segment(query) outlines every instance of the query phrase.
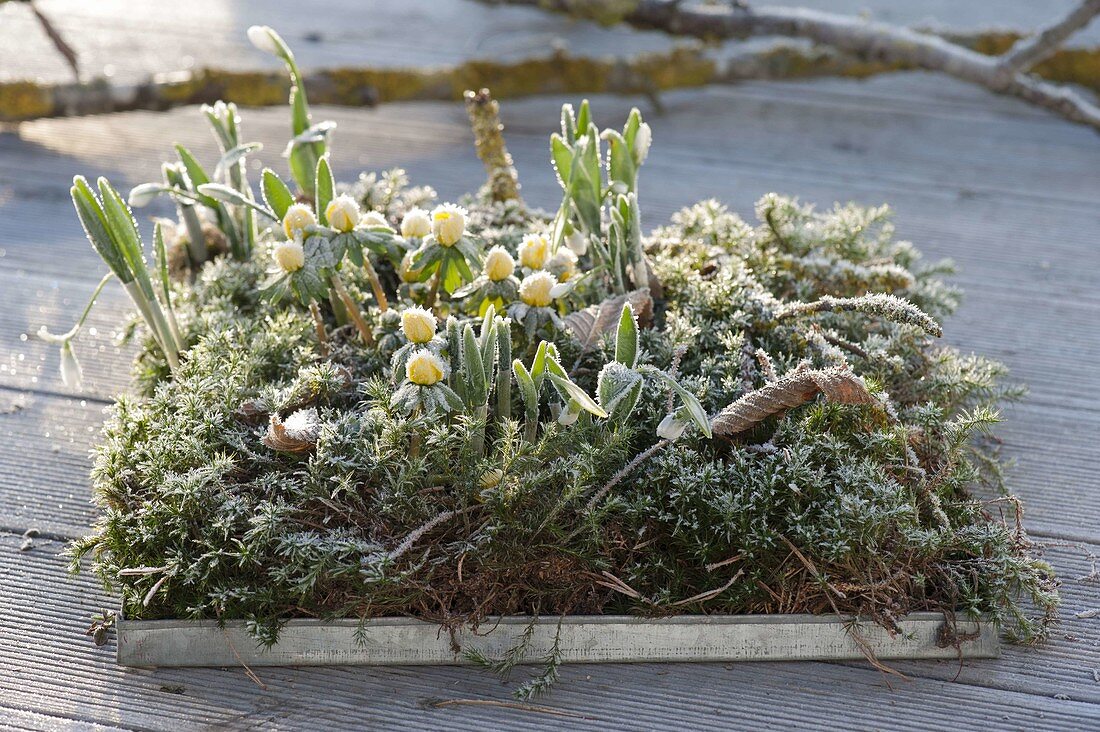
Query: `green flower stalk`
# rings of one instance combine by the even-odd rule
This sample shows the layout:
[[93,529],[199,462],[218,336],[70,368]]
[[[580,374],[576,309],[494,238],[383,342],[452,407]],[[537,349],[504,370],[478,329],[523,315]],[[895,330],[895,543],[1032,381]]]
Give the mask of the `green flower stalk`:
[[[82,176],[76,176],[71,192],[74,204],[88,239],[112,272],[119,280],[138,309],[173,373],[179,366],[179,354],[184,345],[166,313],[172,308],[167,288],[162,288],[163,303],[158,299],[144,254],[140,234],[131,211],[106,178],[98,179],[99,197]],[[166,272],[166,264],[162,258],[162,271]]]
[[38,337],[47,342],[60,345],[61,352],[60,369],[63,383],[70,388],[81,390],[83,382],[82,370],[73,349],[72,342],[81,330],[96,301],[108,281],[114,276],[114,272],[108,272],[100,281],[93,291],[89,300],[77,321],[71,329],[62,334],[51,334],[46,326],[41,326],[37,333]]

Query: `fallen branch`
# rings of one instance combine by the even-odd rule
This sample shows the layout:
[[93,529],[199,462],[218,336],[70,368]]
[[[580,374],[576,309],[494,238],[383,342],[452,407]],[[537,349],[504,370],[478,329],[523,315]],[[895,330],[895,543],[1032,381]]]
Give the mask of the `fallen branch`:
[[686,5],[679,0],[602,0],[581,5],[571,0],[497,0],[506,4],[532,6],[607,21],[620,21],[639,28],[708,40],[743,39],[762,36],[781,36],[806,39],[865,60],[941,72],[1003,94],[1014,96],[1074,121],[1100,129],[1100,107],[1067,88],[1054,86],[1024,72],[1054,51],[1069,35],[1086,26],[1100,10],[1100,0],[1083,0],[1073,11],[1035,36],[1021,42],[1003,57],[989,57],[933,34],[860,18],[800,8],[767,7],[756,9],[741,5]]

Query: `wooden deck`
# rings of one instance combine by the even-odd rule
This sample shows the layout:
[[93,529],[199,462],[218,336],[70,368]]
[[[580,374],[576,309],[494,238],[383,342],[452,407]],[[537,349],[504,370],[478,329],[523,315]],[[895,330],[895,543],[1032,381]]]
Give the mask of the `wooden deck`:
[[[967,298],[959,314],[946,324],[947,340],[1007,362],[1032,393],[1008,411],[1001,431],[1007,453],[1018,460],[1010,485],[1026,501],[1026,524],[1063,578],[1063,621],[1047,644],[1036,649],[1007,646],[999,661],[898,663],[908,680],[890,680],[864,663],[571,665],[539,712],[477,702],[510,702],[509,688],[482,672],[465,668],[263,669],[261,690],[239,669],[138,671],[115,666],[113,644],[97,649],[82,635],[89,613],[114,604],[89,576],[68,577],[58,550],[94,519],[86,473],[104,406],[127,384],[128,356],[110,341],[125,299],[118,289],[109,290],[79,343],[88,386],[77,395],[60,384],[55,349],[32,337],[39,324],[66,329],[104,269],[82,236],[67,197],[72,174],[107,175],[121,188],[154,178],[176,139],[212,160],[214,143],[195,109],[37,122],[0,136],[0,729],[368,728],[695,729],[1100,729],[1100,617],[1076,618],[1075,613],[1100,608],[1100,581],[1090,552],[1100,552],[1100,406],[1100,136],[1029,108],[936,76],[910,74],[857,82],[760,84],[668,94],[664,116],[650,116],[656,142],[641,181],[646,223],[657,224],[680,206],[713,195],[750,217],[753,200],[769,190],[791,193],[826,207],[836,200],[894,204],[898,231],[932,258],[954,257]],[[338,177],[398,164],[448,198],[477,186],[483,178],[460,105],[422,104],[364,110],[318,109],[338,122],[334,151]],[[547,142],[562,99],[533,99],[506,105],[504,119],[527,199],[551,208],[557,187],[547,163]],[[288,124],[285,109],[246,111],[246,135],[267,143],[264,161],[276,167]],[[598,122],[617,123],[638,99],[594,98]],[[27,529],[40,532],[31,549],[21,551]]]

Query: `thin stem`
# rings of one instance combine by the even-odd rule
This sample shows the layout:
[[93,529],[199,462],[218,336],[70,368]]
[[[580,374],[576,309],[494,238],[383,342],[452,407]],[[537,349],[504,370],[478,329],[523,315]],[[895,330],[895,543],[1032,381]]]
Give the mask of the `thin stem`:
[[311,300],[309,306],[319,343],[319,349],[322,359],[327,359],[329,355],[328,339],[320,310],[316,302]]
[[437,300],[441,283],[445,274],[446,262],[442,262],[433,276],[425,306],[428,310],[433,310]]
[[188,233],[188,251],[194,273],[207,260],[207,248],[201,222],[194,205],[190,205],[179,203],[178,208]]
[[73,339],[79,332],[82,328],[88,316],[98,297],[109,280],[116,275],[112,272],[108,272],[101,280],[94,290],[89,300],[77,321],[69,331],[58,335],[50,334],[44,325],[39,331],[38,336],[47,342],[56,343],[61,343]]
[[165,336],[170,334],[165,333],[166,328],[162,328],[163,323],[159,322],[155,316],[150,302],[139,284],[135,279],[123,285],[148,326],[152,335],[158,346],[164,354],[170,369],[174,374],[178,366],[178,358],[172,343],[166,340]]
[[374,341],[372,332],[362,313],[358,304],[347,290],[338,273],[332,272],[330,279],[332,285],[347,310],[348,315],[356,327],[365,345],[372,345]]
[[366,273],[376,301],[381,311],[385,312],[389,309],[388,300],[376,271],[369,259],[369,257],[364,251],[363,262],[363,266]]
[[636,456],[629,463],[616,473],[612,477],[590,500],[585,509],[591,513],[608,492],[641,464],[666,446],[672,443],[668,440],[662,440]]

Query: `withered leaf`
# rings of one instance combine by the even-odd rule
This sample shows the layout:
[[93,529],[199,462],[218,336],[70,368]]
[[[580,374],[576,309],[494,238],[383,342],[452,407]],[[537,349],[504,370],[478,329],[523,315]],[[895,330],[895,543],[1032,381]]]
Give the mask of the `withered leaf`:
[[600,303],[569,314],[565,318],[565,323],[579,341],[582,353],[588,352],[597,346],[604,334],[614,331],[617,327],[624,304],[629,301],[632,305],[640,327],[646,327],[651,324],[653,313],[653,299],[648,291],[639,289],[620,295],[609,297]]

